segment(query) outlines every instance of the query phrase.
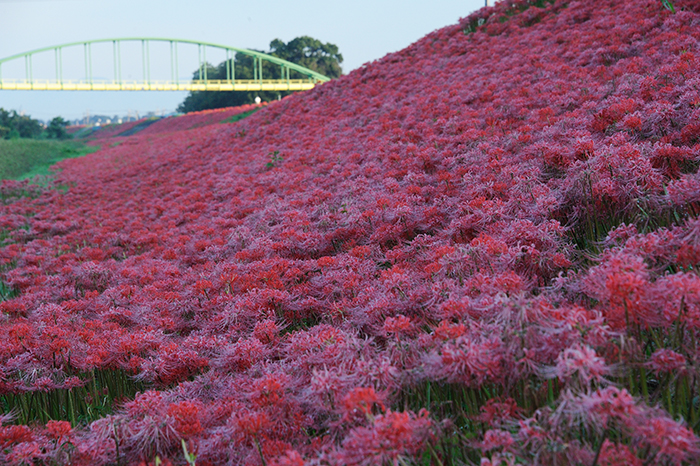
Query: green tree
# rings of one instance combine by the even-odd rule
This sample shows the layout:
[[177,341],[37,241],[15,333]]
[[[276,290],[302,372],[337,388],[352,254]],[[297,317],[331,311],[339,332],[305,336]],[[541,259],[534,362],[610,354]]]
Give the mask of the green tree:
[[307,36],[303,36],[294,39],[286,44],[277,38],[270,43],[270,54],[320,73],[331,78],[338,78],[342,73],[341,64],[343,60],[342,54],[340,54],[337,46],[329,43],[323,43],[316,39]]
[[59,116],[52,119],[45,131],[48,138],[53,139],[58,139],[62,140],[71,138],[71,135],[67,133],[66,128],[68,125],[70,123]]
[[12,112],[8,111],[3,108],[0,108],[0,137],[6,139],[10,139],[14,137],[18,138],[19,134],[14,126],[14,116],[17,113],[13,111]]
[[41,136],[43,129],[40,122],[29,117],[18,114],[15,110],[10,111],[0,108],[0,127],[4,128],[4,130],[0,131],[5,139],[16,138],[37,138]]
[[[270,43],[270,50],[266,53],[313,70],[331,78],[338,78],[342,73],[341,65],[343,58],[336,45],[323,42],[305,35],[294,39],[286,44],[277,38]],[[242,105],[253,103],[257,95],[264,101],[271,101],[290,94],[291,92],[264,91],[260,92],[254,91],[236,92],[195,91],[189,93],[185,100],[177,107],[179,112],[188,112]],[[238,52],[231,61],[235,74],[235,79],[254,79],[254,68],[253,57]],[[206,71],[206,78],[216,80],[227,80],[227,62],[225,61],[216,66],[206,63],[206,70],[200,68],[193,73],[193,80],[203,79]],[[263,60],[262,73],[264,79],[281,79],[281,67]],[[290,74],[290,79],[304,79],[301,74],[292,70]]]

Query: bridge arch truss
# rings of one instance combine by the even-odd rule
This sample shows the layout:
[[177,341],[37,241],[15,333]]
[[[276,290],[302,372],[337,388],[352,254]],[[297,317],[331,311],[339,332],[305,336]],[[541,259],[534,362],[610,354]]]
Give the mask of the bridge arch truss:
[[[328,81],[328,77],[301,66],[261,52],[218,44],[180,39],[131,37],[75,42],[38,49],[14,55],[0,60],[0,90],[53,90],[76,91],[291,91],[308,90],[320,83]],[[122,79],[122,45],[126,42],[141,42],[142,80]],[[101,43],[112,43],[113,67],[113,76],[110,80],[93,78],[93,60],[92,45]],[[169,44],[170,58],[170,79],[152,80],[150,45],[155,42]],[[197,74],[199,79],[184,80],[179,77],[178,49],[181,44],[197,45],[199,66]],[[63,50],[74,47],[83,48],[85,74],[83,79],[64,79],[64,69]],[[208,70],[206,54],[208,49],[216,49],[225,53],[226,79],[208,79]],[[33,60],[35,55],[53,51],[55,66],[55,76],[51,78],[34,79]],[[253,79],[237,79],[234,59],[237,53],[249,56],[253,63]],[[4,63],[24,60],[25,78],[6,79],[2,73]],[[280,78],[266,77],[264,71],[264,61],[280,67]],[[302,79],[291,79],[290,74],[293,70]]]

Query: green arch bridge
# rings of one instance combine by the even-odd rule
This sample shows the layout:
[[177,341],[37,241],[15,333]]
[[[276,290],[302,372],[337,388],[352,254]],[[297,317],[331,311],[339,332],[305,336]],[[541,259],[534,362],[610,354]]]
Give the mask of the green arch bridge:
[[[179,39],[159,38],[117,38],[77,42],[42,48],[0,59],[0,90],[53,90],[76,91],[295,91],[311,89],[316,85],[331,79],[304,67],[264,53],[218,44]],[[121,49],[124,42],[141,42],[142,80],[122,80],[122,62]],[[99,43],[112,43],[113,79],[93,79],[92,45]],[[170,58],[170,79],[162,80],[151,80],[150,44],[155,42],[169,44]],[[198,46],[199,68],[198,79],[182,80],[178,76],[178,47],[181,43]],[[84,78],[76,80],[63,79],[63,50],[72,47],[83,48],[85,73]],[[207,79],[206,49],[224,50],[226,58],[226,79],[222,80]],[[33,58],[36,54],[54,51],[55,77],[48,79],[35,79],[33,75]],[[237,79],[234,58],[237,53],[249,56],[253,63],[253,79]],[[25,77],[21,78],[5,78],[2,73],[3,65],[9,62],[24,60]],[[270,79],[264,75],[263,61],[279,67],[281,78]],[[290,71],[296,72],[303,79],[290,79]]]

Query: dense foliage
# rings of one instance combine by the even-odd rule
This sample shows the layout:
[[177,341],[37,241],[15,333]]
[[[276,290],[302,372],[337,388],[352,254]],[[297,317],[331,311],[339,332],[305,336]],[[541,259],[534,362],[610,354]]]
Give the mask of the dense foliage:
[[18,138],[35,138],[40,136],[43,128],[40,122],[31,118],[31,117],[20,114],[13,110],[10,111],[0,108],[0,137],[7,139]]
[[[278,39],[272,40],[268,54],[305,67],[331,78],[337,78],[342,74],[341,65],[343,58],[336,45],[329,43],[323,43],[316,39],[306,36],[300,36],[286,43]],[[273,101],[288,95],[293,92],[261,91],[216,92],[212,91],[192,91],[180,105],[177,111],[188,112],[252,104],[258,96],[265,102]],[[235,79],[254,80],[254,66],[252,57],[238,52],[230,62],[235,69]],[[225,60],[216,67],[207,64],[206,75],[207,79],[220,80],[227,80],[227,64]],[[280,67],[264,60],[262,66],[262,75],[264,79],[282,79]],[[205,79],[205,69],[198,69],[193,74],[193,80]],[[290,74],[290,79],[304,79],[305,77],[292,70]]]
[[46,127],[39,121],[25,115],[18,113],[14,110],[10,111],[0,108],[0,138],[8,139],[27,138],[31,138],[36,139],[40,138],[57,139],[67,139],[71,138],[66,129],[68,122],[61,117],[54,117]]
[[[342,75],[341,65],[343,61],[342,55],[336,45],[329,43],[324,43],[308,36],[300,36],[286,43],[280,39],[276,39],[271,42],[269,54],[296,64],[317,72],[330,78],[336,78]],[[304,77],[296,72],[292,71],[291,78],[301,79]],[[280,70],[272,70],[276,77],[280,77]]]
[[52,119],[49,123],[45,129],[45,133],[48,139],[58,139],[62,140],[71,138],[71,136],[66,129],[69,124],[70,123],[59,116]]
[[157,456],[179,465],[196,455],[196,465],[241,464],[262,465],[503,464],[667,465],[698,464],[700,412],[700,174],[700,8],[695,1],[674,1],[675,13],[656,0],[557,2],[504,1],[429,35],[407,48],[306,93],[275,102],[240,121],[179,131],[136,134],[83,159],[62,162],[58,182],[69,189],[21,197],[23,185],[5,184],[2,190],[3,319],[0,325],[0,389],[7,414],[0,432],[0,458],[6,464],[153,464]]

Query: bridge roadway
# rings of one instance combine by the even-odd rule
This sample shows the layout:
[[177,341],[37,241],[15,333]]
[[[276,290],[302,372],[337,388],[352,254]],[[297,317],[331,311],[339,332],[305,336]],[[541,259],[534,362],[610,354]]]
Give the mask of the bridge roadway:
[[60,91],[300,91],[312,89],[317,83],[306,80],[218,80],[196,81],[179,83],[154,81],[149,83],[134,81],[125,81],[121,82],[94,80],[91,82],[66,80],[61,82],[49,80],[36,80],[30,81],[22,79],[17,80],[3,79],[0,83],[0,90],[37,90]]

